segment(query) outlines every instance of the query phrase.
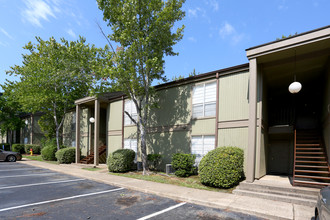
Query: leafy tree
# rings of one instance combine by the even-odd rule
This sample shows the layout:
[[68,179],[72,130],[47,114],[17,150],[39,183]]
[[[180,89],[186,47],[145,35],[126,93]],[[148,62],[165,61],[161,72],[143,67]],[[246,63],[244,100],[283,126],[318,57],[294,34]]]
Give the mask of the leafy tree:
[[287,36],[283,35],[282,36],[281,38],[276,38],[276,40],[280,40],[283,39],[297,35],[298,35],[298,32],[294,33],[296,34],[291,34]]
[[[12,146],[13,132],[14,131],[19,129],[23,127],[24,123],[19,116],[21,112],[20,110],[20,106],[16,100],[11,98],[10,94],[8,94],[12,91],[9,90],[5,91],[3,95],[0,94],[0,131],[2,136],[7,133],[10,146],[11,147]],[[5,87],[2,88],[5,89]]]
[[[43,112],[44,114],[41,118],[39,124],[44,131],[48,130],[48,132],[55,131],[55,135],[57,144],[57,149],[60,149],[60,136],[65,114],[68,109],[74,107],[74,101],[89,94],[89,90],[95,80],[94,73],[103,69],[101,65],[105,65],[106,61],[104,57],[108,48],[101,49],[97,48],[93,45],[85,44],[86,40],[80,36],[79,40],[69,42],[62,38],[59,43],[52,37],[46,41],[37,36],[37,44],[28,43],[23,48],[29,51],[29,54],[23,55],[23,65],[11,67],[7,74],[17,74],[20,78],[20,82],[11,82],[11,85],[7,83],[13,89],[15,99],[22,105],[22,109],[26,112]],[[49,133],[49,138],[53,135]]]
[[[164,70],[164,55],[169,56],[178,55],[173,50],[173,46],[182,39],[184,26],[178,28],[173,32],[175,22],[181,20],[185,14],[181,9],[185,0],[152,0],[148,1],[140,0],[97,0],[99,8],[103,11],[104,19],[112,30],[112,34],[108,36],[109,43],[113,41],[120,45],[112,55],[113,66],[107,72],[103,72],[102,77],[108,78],[110,82],[108,81],[112,88],[116,88],[122,90],[134,103],[137,110],[137,120],[133,119],[127,111],[126,113],[136,125],[140,137],[141,145],[143,172],[145,175],[147,167],[146,140],[146,130],[148,123],[148,116],[150,107],[154,106],[152,99],[155,93],[152,83],[156,80],[161,81],[165,81]],[[108,85],[105,82],[103,86]]]

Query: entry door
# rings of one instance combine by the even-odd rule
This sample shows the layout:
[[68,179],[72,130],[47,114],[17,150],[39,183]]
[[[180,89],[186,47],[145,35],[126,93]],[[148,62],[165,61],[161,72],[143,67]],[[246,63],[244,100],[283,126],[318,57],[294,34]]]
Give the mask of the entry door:
[[278,174],[287,175],[292,174],[291,167],[291,153],[290,151],[291,149],[289,140],[272,140],[269,145],[268,164],[268,173],[271,174]]

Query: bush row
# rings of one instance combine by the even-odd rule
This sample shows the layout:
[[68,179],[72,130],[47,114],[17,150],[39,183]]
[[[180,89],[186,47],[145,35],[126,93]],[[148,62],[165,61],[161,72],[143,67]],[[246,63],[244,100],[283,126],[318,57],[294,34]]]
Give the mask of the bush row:
[[23,144],[13,144],[12,147],[12,151],[21,153],[22,154],[26,153],[28,154],[30,153],[30,149],[32,149],[34,155],[35,154],[40,154],[41,150],[41,146],[39,145]]

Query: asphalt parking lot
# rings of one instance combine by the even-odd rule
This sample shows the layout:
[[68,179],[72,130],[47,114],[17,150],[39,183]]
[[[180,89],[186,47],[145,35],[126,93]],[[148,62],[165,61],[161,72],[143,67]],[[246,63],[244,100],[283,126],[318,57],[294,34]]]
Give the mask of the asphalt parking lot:
[[238,213],[229,212],[222,210],[210,208],[165,198],[150,194],[130,190],[93,181],[86,179],[82,179],[44,169],[17,163],[0,162],[0,219],[260,219],[255,217]]

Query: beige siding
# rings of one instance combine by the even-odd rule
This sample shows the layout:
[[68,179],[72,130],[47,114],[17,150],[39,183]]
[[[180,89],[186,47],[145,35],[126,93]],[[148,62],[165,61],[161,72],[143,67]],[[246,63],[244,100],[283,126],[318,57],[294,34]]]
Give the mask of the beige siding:
[[220,77],[219,82],[219,121],[224,121],[237,120],[248,119],[249,104],[248,101],[248,88],[249,72],[243,72],[241,73],[233,74],[222,77]]
[[170,126],[182,124],[189,124],[191,117],[191,85],[186,85],[177,87],[161,90],[158,94],[158,104],[159,108],[153,109],[151,111],[149,125],[150,127],[159,126]]
[[248,127],[244,127],[246,128],[233,128],[219,129],[218,134],[218,147],[227,146],[235,146],[240,148],[244,150],[244,169],[246,172],[246,168],[247,160],[246,162],[247,155],[248,135]]
[[137,129],[135,125],[131,125],[133,126],[125,126],[124,129],[124,138],[137,138]]
[[108,124],[108,130],[121,130],[122,128],[122,123],[123,105],[123,101],[118,101],[111,103],[108,105],[108,109],[109,113],[108,112],[109,117]]
[[108,136],[108,155],[113,152],[117,150],[122,148],[122,137],[120,136]]
[[206,119],[202,119],[194,120],[192,122],[192,128],[191,135],[215,135],[215,118],[210,118]]

